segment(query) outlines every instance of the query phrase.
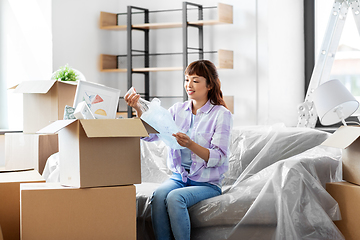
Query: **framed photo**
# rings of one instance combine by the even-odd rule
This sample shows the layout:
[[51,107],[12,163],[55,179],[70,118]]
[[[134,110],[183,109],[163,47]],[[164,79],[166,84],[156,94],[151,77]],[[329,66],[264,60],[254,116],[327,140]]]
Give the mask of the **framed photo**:
[[119,89],[112,88],[102,85],[85,81],[80,80],[78,83],[77,89],[75,94],[74,103],[73,107],[75,108],[80,102],[85,101],[91,111],[97,119],[115,119],[116,117],[117,108],[119,101],[120,93]]

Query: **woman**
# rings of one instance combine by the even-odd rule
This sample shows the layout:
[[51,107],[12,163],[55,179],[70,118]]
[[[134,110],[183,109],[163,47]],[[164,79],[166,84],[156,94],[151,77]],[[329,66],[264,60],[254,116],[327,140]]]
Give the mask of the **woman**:
[[[179,150],[169,149],[167,164],[173,174],[170,179],[164,182],[153,194],[151,202],[151,216],[155,235],[157,239],[172,239],[183,240],[190,239],[190,231],[191,227],[188,208],[202,200],[221,195],[221,182],[224,174],[228,169],[228,158],[230,135],[232,124],[232,116],[223,99],[216,67],[209,60],[200,60],[191,63],[186,69],[184,86],[190,100],[183,103],[176,103],[169,110],[181,132],[173,134],[179,144],[186,148]],[[127,104],[135,109],[139,117],[143,114],[137,104],[140,97],[137,93],[124,96]],[[152,141],[159,139],[155,134],[143,140]]]

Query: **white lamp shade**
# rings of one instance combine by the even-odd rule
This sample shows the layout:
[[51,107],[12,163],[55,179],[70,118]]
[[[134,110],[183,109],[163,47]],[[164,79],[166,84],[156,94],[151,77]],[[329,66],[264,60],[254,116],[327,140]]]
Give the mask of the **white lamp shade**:
[[[313,100],[319,118],[322,125],[326,126],[335,124],[352,115],[356,111],[359,106],[359,103],[349,91],[345,87],[339,80],[335,79],[326,82],[322,84],[314,91]],[[342,118],[340,118],[336,110],[339,106],[342,113]]]

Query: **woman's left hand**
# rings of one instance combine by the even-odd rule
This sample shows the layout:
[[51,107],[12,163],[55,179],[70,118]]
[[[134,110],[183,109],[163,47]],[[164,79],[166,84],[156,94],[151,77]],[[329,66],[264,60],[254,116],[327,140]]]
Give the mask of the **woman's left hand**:
[[208,162],[210,154],[209,149],[203,147],[191,140],[190,137],[183,133],[179,132],[175,134],[172,134],[172,136],[174,136],[179,144],[180,145],[189,149],[194,153],[204,160],[206,162]]
[[193,142],[190,138],[190,137],[183,133],[179,132],[178,133],[171,135],[174,136],[179,144],[180,145],[183,147],[187,147],[188,148],[191,144]]

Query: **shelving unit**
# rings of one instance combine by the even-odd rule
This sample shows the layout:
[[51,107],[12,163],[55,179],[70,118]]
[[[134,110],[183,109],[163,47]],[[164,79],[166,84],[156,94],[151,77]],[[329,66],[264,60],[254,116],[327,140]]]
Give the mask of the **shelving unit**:
[[[113,55],[101,54],[100,57],[100,71],[103,72],[127,72],[127,68],[117,68],[117,64],[119,55]],[[233,51],[225,50],[219,49],[221,50],[216,51],[218,56],[218,63],[217,68],[220,69],[232,69],[233,67]],[[150,72],[167,71],[178,71],[183,70],[183,66],[178,66],[180,67],[162,67],[140,68],[133,68],[132,72],[142,72],[146,71]]]
[[[222,69],[233,69],[233,52],[228,50],[208,51],[204,51],[203,42],[203,25],[228,24],[233,24],[233,9],[231,5],[219,3],[217,7],[217,19],[213,20],[203,20],[203,6],[193,3],[183,2],[182,10],[182,22],[164,23],[149,23],[149,16],[150,10],[132,6],[128,6],[126,15],[127,21],[127,25],[120,25],[118,22],[118,13],[100,12],[100,29],[109,30],[127,31],[127,55],[118,55],[100,54],[100,72],[127,72],[127,85],[129,89],[132,85],[132,74],[140,74],[144,75],[144,86],[145,92],[142,94],[146,100],[150,100],[149,87],[149,73],[161,71],[184,71],[188,64],[188,54],[199,54],[199,59],[203,59],[205,53],[217,53],[218,57],[218,61],[217,68]],[[183,51],[180,53],[149,53],[149,29],[165,29],[167,28],[182,28],[183,42]],[[149,60],[149,56],[164,55],[174,55],[176,54],[182,54],[183,58],[182,66],[174,67],[150,67]],[[142,31],[144,34],[144,49],[132,49],[132,31]],[[198,47],[189,47],[188,44],[187,32],[189,27],[194,27],[198,29]],[[198,21],[188,21],[187,15],[189,10],[188,6],[197,8],[198,12]],[[140,24],[132,24],[133,9],[144,15],[144,22]],[[137,56],[143,56],[144,60],[143,67],[137,68],[133,68],[132,59]],[[119,58],[126,58],[127,59],[126,68],[119,68]],[[127,112],[128,118],[133,116],[132,110],[129,106]],[[187,96],[184,90],[183,99],[186,100]],[[190,48],[193,52],[188,52]]]
[[[192,21],[187,24],[202,26],[205,25],[228,24],[233,24],[233,6],[229,5],[218,3],[217,10],[218,8],[218,18],[214,20],[206,20]],[[117,22],[118,14],[114,13],[104,12],[100,12],[100,29],[109,30],[118,30],[123,31],[127,29],[127,25],[118,25]],[[181,28],[183,26],[183,22],[174,22],[172,23],[154,23],[134,24],[132,28],[151,29],[177,28]]]

